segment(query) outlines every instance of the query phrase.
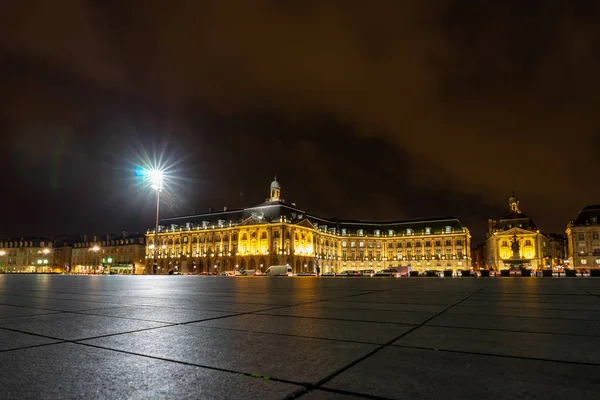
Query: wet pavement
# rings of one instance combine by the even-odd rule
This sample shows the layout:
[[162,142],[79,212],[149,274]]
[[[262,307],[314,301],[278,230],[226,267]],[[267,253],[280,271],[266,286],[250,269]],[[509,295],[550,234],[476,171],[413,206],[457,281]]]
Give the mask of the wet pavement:
[[156,399],[160,398],[271,399],[298,398],[304,399],[403,398],[439,399],[490,398],[597,399],[600,388],[600,278],[397,278],[126,276],[0,275],[0,399]]

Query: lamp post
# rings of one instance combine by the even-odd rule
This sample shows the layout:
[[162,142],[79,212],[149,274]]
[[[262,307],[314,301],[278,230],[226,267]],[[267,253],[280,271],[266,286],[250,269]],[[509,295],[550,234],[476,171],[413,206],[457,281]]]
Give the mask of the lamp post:
[[5,272],[3,271],[4,265],[3,266],[4,257],[6,253],[4,250],[0,250],[0,270],[3,270],[1,272]]
[[94,267],[93,273],[96,274],[97,269],[96,269],[98,261],[98,253],[100,249],[100,247],[96,245],[95,245],[89,250],[94,252],[94,260],[91,262],[95,263],[93,265],[93,269]]
[[164,180],[164,176],[163,171],[157,169],[153,169],[146,172],[152,189],[156,190],[156,214],[155,229],[154,240],[153,263],[152,269],[149,274],[155,274],[158,264],[157,256],[158,248],[158,234],[159,220],[160,198],[160,194],[163,188]]

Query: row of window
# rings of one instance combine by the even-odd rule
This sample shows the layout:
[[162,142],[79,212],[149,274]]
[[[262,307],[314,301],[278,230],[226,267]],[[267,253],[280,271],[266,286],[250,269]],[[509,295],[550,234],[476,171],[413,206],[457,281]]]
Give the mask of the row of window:
[[141,237],[136,239],[133,238],[117,240],[112,240],[93,242],[86,242],[76,243],[72,246],[75,248],[84,248],[91,247],[96,245],[105,246],[131,245],[136,244],[144,244],[144,239],[145,238]]
[[[433,242],[436,247],[442,247],[442,240],[438,240]],[[460,238],[454,241],[456,246],[462,246],[463,242]],[[432,247],[432,241],[424,241],[424,247]],[[445,240],[444,242],[445,246],[452,246],[452,240]],[[421,241],[414,241],[414,247],[421,247]],[[405,242],[404,245],[408,248],[413,247],[412,242]],[[376,242],[375,245],[376,248],[382,248],[382,242]],[[360,241],[362,242],[358,242],[358,247],[365,247],[365,242]],[[367,247],[371,248],[374,247],[373,242],[367,242]],[[393,248],[393,242],[387,242],[387,248]],[[401,242],[396,242],[396,247],[398,248],[403,247]],[[348,247],[346,241],[342,241],[342,247]],[[350,247],[356,247],[356,242],[350,242]]]
[[[599,240],[600,238],[600,234],[597,232],[593,232],[592,235],[592,239],[595,240]],[[580,241],[584,241],[585,239],[585,234],[583,233],[579,233],[578,236],[578,240]]]
[[[585,259],[581,259],[580,262],[581,265],[587,265],[587,260]],[[596,259],[595,262],[596,265],[600,265],[600,259]]]
[[[528,239],[526,240],[525,241],[525,246],[532,246],[532,241]],[[504,240],[503,242],[502,240],[502,246],[504,247],[508,247],[509,245],[508,241]]]
[[[415,231],[412,228],[408,228],[402,232],[409,236],[415,235]],[[430,227],[425,227],[422,232],[427,235],[433,234],[434,230]],[[452,226],[445,226],[442,232],[446,234],[449,234],[453,232]],[[379,230],[374,230],[373,233],[375,237],[380,237],[384,235],[383,231]],[[397,231],[389,229],[391,230],[387,230],[387,237],[394,237]],[[358,236],[365,236],[366,234],[364,229],[358,229],[356,232]],[[348,236],[349,232],[346,228],[341,228],[341,236]]]
[[[46,242],[42,241],[43,242],[40,242],[39,246],[35,245],[33,241],[11,241],[9,242],[0,242],[0,248],[6,248],[27,247],[46,247]],[[52,242],[48,242],[47,244],[48,248],[52,246]]]

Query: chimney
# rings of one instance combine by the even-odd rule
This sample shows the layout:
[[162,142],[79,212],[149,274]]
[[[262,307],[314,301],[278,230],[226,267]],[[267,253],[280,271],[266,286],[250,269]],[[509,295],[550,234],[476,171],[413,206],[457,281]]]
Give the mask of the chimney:
[[228,207],[226,206],[224,206],[223,210],[225,213],[228,209]]

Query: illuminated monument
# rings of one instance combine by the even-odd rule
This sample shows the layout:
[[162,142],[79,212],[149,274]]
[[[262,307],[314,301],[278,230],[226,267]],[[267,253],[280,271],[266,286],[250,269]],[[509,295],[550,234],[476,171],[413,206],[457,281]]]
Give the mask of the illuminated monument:
[[[409,266],[414,270],[462,270],[471,268],[470,233],[456,218],[444,218],[398,221],[355,221],[318,217],[299,208],[293,203],[288,204],[281,197],[281,186],[275,178],[270,184],[270,195],[265,202],[249,208],[206,213],[165,219],[161,220],[158,235],[158,273],[180,272],[185,273],[199,273],[231,271],[236,269],[257,270],[265,271],[271,265],[290,265],[295,273],[312,272],[319,268],[322,273],[354,269],[370,269],[379,270],[392,267]],[[146,235],[146,262],[151,263],[153,258],[154,230],[149,230]]]
[[518,198],[513,194],[509,199],[509,214],[498,220],[488,219],[488,231],[486,241],[486,263],[489,268],[498,270],[526,268],[534,270],[546,266],[549,239],[536,225],[532,219],[520,211]]

